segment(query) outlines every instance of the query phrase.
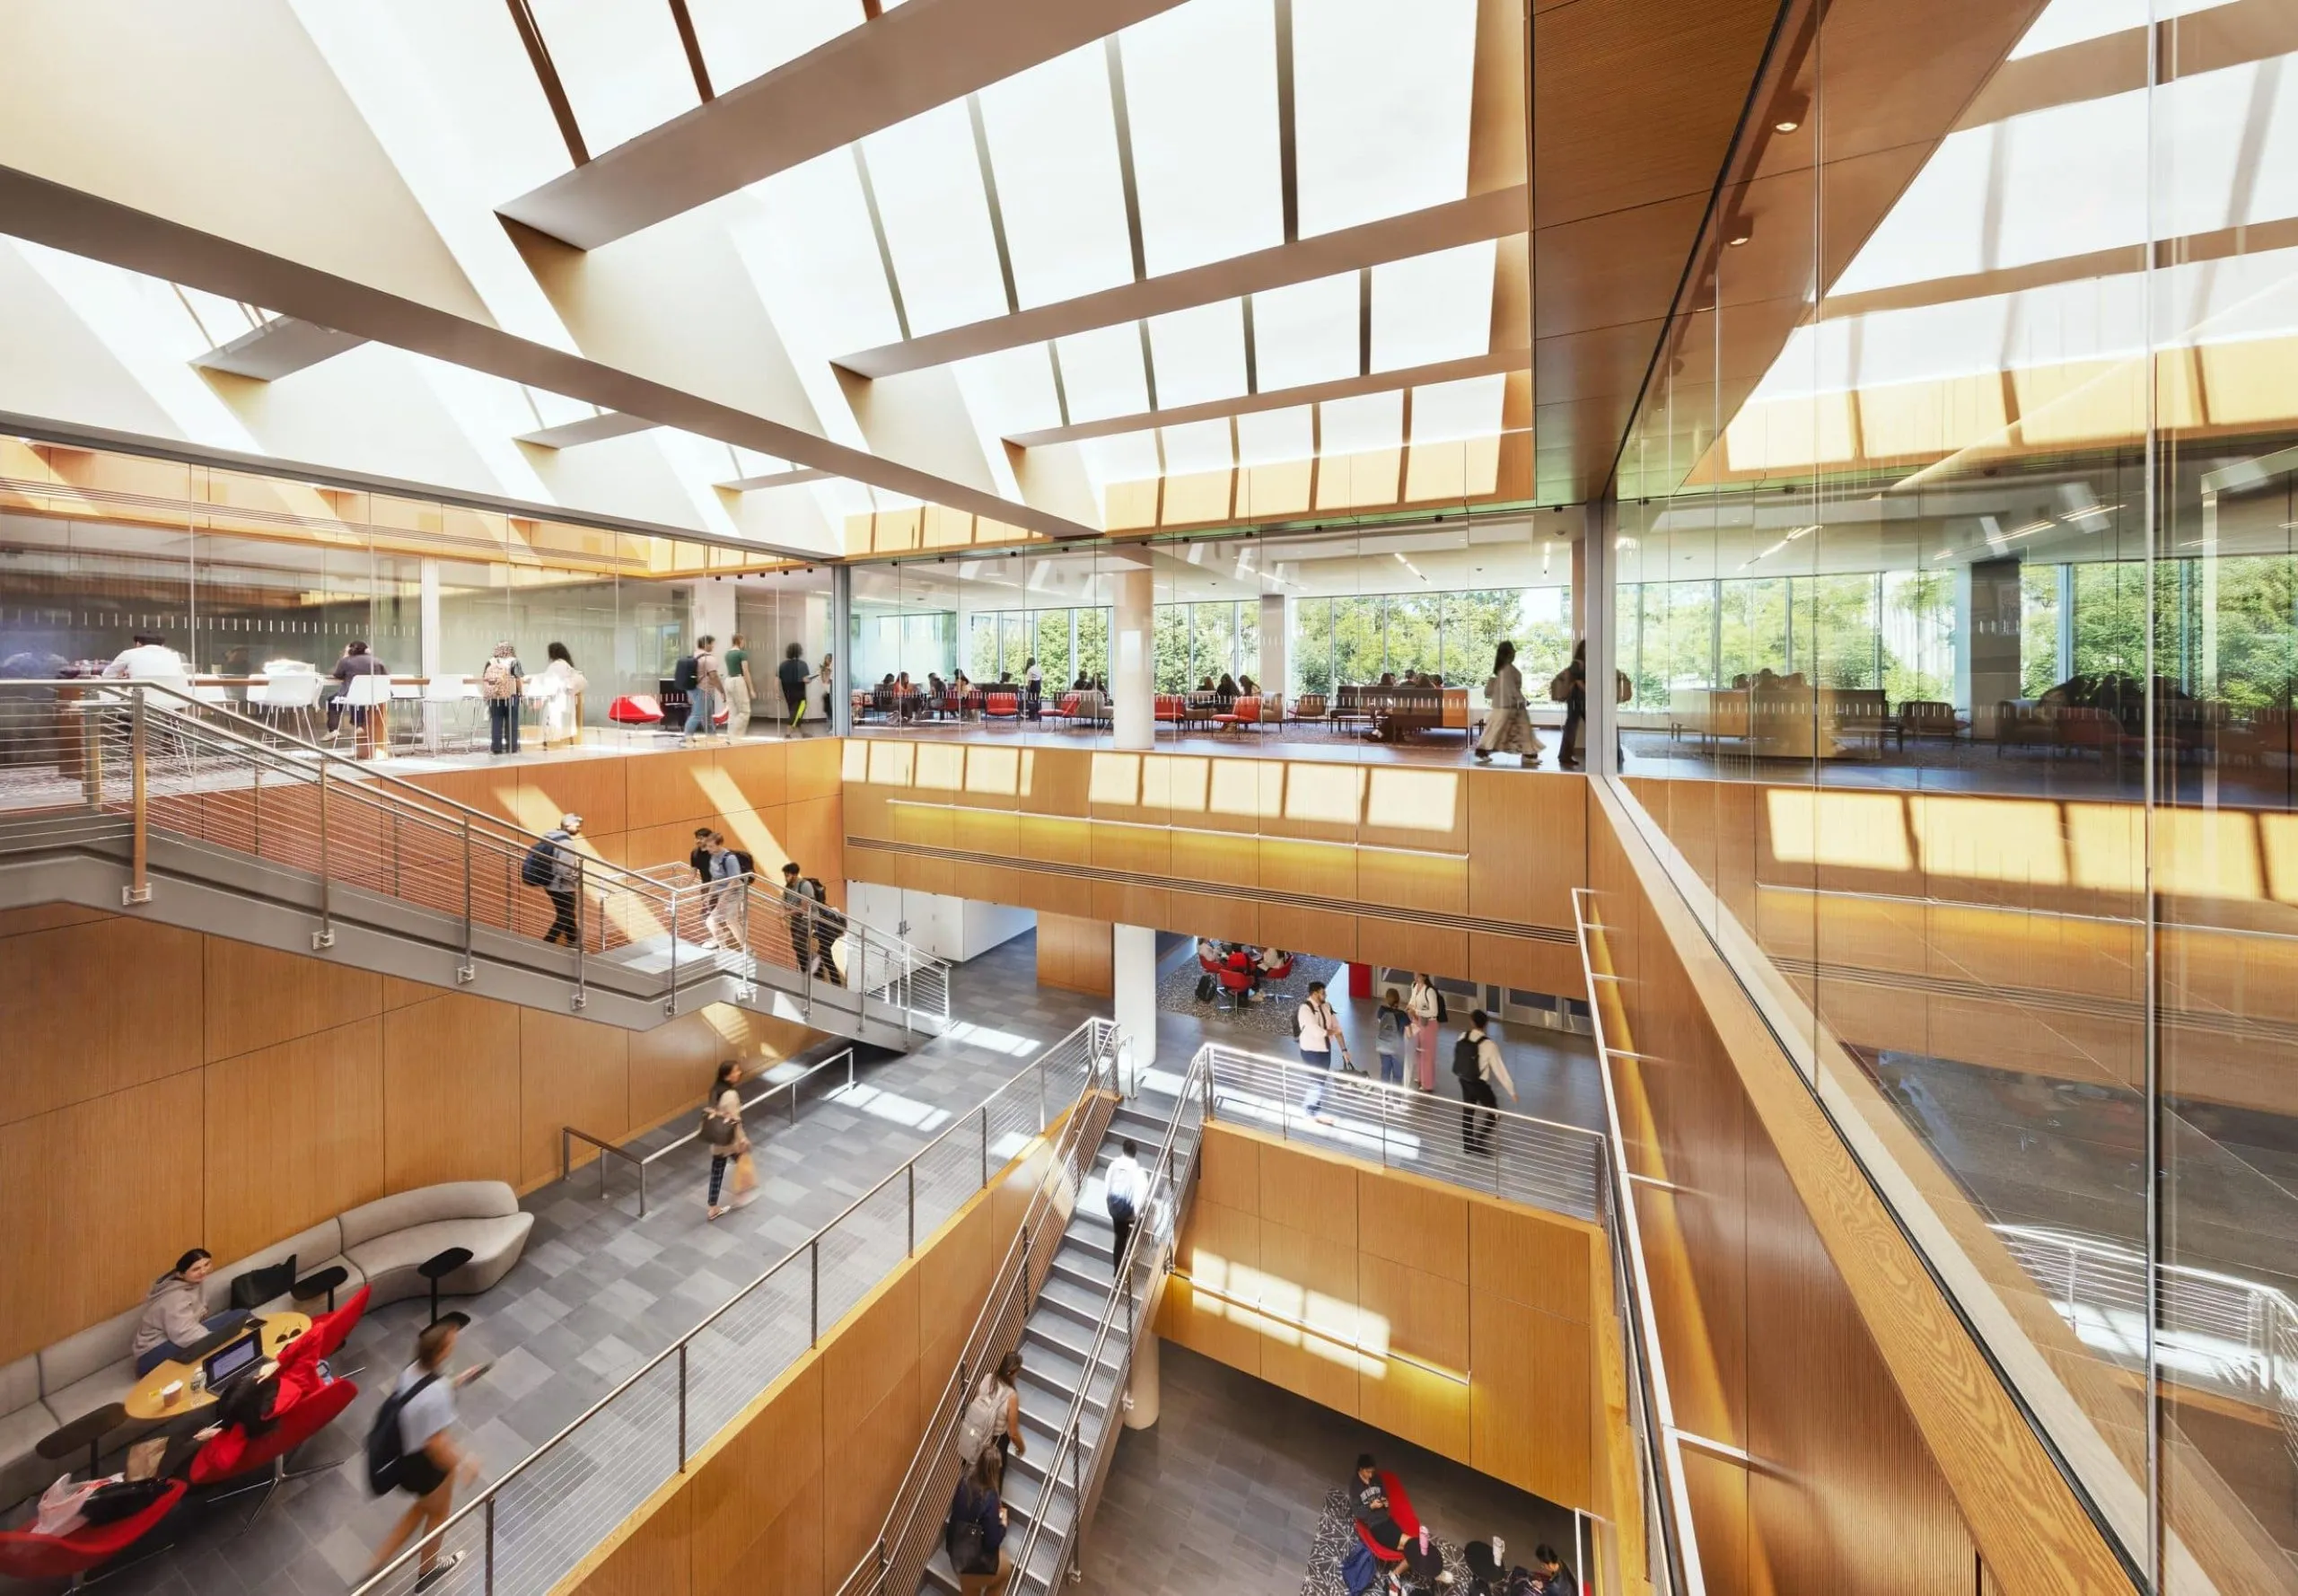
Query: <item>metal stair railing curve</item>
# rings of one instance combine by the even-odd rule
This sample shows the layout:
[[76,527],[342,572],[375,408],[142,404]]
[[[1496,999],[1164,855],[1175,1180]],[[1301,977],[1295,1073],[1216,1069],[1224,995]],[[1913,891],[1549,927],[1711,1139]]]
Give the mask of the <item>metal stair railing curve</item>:
[[[539,942],[554,914],[545,892],[521,881],[521,867],[539,836],[488,813],[162,682],[94,680],[0,682],[0,808],[18,848],[130,838],[139,894],[148,826],[318,877],[318,950],[331,945],[335,886],[355,887],[461,923],[460,980],[475,977],[475,934],[482,930]],[[818,983],[831,979],[896,1011],[905,1031],[940,1030],[949,1020],[948,964],[835,909],[744,877],[741,885],[676,881],[610,863],[574,848],[573,1007],[583,1007],[592,960],[620,956],[625,968],[644,968],[643,952],[656,951],[666,1013],[677,1013],[680,993],[724,975],[747,991],[763,968],[784,971],[811,1014]]]
[[[954,1491],[960,1466],[955,1449],[957,1432],[977,1380],[1021,1343],[1031,1307],[1066,1236],[1062,1208],[1082,1192],[1113,1114],[1116,1098],[1110,1093],[1073,1113],[1048,1168],[1033,1190],[1019,1230],[1003,1257],[952,1373],[943,1386],[873,1547],[836,1589],[835,1596],[906,1596],[917,1591],[940,1539],[946,1502]],[[1124,1049],[1112,1022],[1095,1020],[1095,1027],[1108,1026],[1112,1084],[1125,1079]]]

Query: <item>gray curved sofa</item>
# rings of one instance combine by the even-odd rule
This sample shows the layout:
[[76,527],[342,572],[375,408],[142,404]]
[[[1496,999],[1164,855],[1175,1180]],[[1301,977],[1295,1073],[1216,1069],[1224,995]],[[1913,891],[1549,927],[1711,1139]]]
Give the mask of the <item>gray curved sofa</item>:
[[[364,1285],[373,1287],[370,1309],[429,1293],[417,1266],[450,1247],[469,1248],[472,1260],[441,1281],[442,1294],[475,1295],[496,1285],[520,1258],[533,1223],[507,1183],[468,1180],[419,1188],[364,1204],[212,1272],[205,1285],[209,1313],[228,1308],[232,1279],[294,1255],[299,1279],[332,1266],[345,1267],[349,1280],[335,1293],[338,1306]],[[106,1404],[121,1400],[136,1381],[130,1346],[142,1304],[0,1368],[0,1511],[42,1491],[66,1467],[37,1456],[36,1443],[57,1427]],[[259,1311],[324,1309],[324,1300],[299,1303],[285,1294],[260,1305]]]

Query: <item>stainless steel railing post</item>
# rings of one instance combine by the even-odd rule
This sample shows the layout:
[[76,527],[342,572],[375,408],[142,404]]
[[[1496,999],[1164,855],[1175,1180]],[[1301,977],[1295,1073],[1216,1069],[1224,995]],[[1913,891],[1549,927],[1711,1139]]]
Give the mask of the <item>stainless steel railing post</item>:
[[466,815],[461,818],[460,832],[463,936],[461,961],[456,971],[457,984],[470,984],[476,978],[474,944],[475,926],[470,817]]
[[907,1208],[907,1255],[914,1257],[916,1253],[916,1161],[914,1157],[905,1167],[908,1177]]
[[689,1342],[681,1339],[678,1347],[678,1465],[680,1473],[686,1472],[688,1459],[688,1356]]
[[147,764],[147,734],[145,695],[139,690],[134,695],[131,726],[132,796],[131,883],[122,890],[123,907],[148,903],[151,896],[147,874],[147,810],[148,790]]
[[802,898],[798,901],[803,906],[792,927],[793,955],[802,968],[803,1013],[810,1020],[813,1004],[815,950],[820,944],[811,899]]
[[491,1493],[485,1500],[484,1522],[484,1591],[487,1596],[493,1596],[496,1585],[496,1496]]
[[318,761],[319,895],[321,928],[312,934],[311,945],[315,951],[330,948],[335,943],[331,915],[331,881],[329,859],[328,761],[323,754]]
[[979,1188],[986,1189],[988,1183],[988,1148],[989,1144],[987,1105],[986,1101],[979,1111],[981,1127],[980,1144],[980,1179]]
[[573,1008],[578,1012],[587,1005],[586,963],[587,934],[586,924],[586,868],[584,859],[578,852],[575,857],[575,987],[571,999]]
[[809,1242],[810,1272],[810,1346],[818,1346],[820,1337],[819,1312],[820,1309],[820,1288],[819,1235]]
[[673,887],[669,894],[669,933],[670,952],[668,982],[669,989],[665,1004],[665,1015],[675,1017],[677,1011],[678,989],[678,966],[680,934],[679,920],[679,909],[681,889]]

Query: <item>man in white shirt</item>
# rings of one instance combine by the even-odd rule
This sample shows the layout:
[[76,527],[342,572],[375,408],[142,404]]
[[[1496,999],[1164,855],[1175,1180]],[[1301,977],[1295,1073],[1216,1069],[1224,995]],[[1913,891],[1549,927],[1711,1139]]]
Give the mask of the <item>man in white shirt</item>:
[[1122,1264],[1128,1240],[1136,1222],[1144,1183],[1142,1172],[1136,1160],[1136,1144],[1130,1137],[1122,1142],[1120,1155],[1113,1160],[1106,1178],[1106,1205],[1114,1232],[1113,1271]]
[[104,670],[103,676],[113,679],[172,680],[186,677],[187,670],[182,657],[156,635],[136,634],[131,646],[116,656]]

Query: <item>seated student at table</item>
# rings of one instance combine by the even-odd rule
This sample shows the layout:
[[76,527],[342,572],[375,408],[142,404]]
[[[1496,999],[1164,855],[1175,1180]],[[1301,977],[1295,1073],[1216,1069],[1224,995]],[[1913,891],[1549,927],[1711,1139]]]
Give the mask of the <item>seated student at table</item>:
[[216,1405],[214,1423],[199,1429],[193,1437],[204,1479],[218,1479],[237,1471],[248,1449],[272,1434],[298,1406],[338,1382],[328,1361],[341,1346],[366,1308],[370,1288],[364,1288],[343,1307],[314,1320],[311,1329],[285,1346],[276,1355],[226,1386]]
[[211,1253],[196,1247],[182,1254],[173,1269],[153,1283],[130,1346],[138,1376],[148,1373],[162,1363],[183,1358],[186,1349],[211,1334],[244,1325],[254,1316],[246,1311],[232,1310],[203,1318],[204,1282],[215,1268]]
[[1355,1474],[1347,1487],[1351,1516],[1381,1548],[1402,1554],[1405,1569],[1416,1582],[1434,1579],[1443,1570],[1442,1556],[1432,1542],[1424,1548],[1419,1536],[1408,1536],[1392,1516],[1387,1491],[1372,1454],[1360,1454]]

